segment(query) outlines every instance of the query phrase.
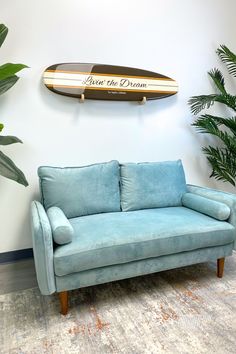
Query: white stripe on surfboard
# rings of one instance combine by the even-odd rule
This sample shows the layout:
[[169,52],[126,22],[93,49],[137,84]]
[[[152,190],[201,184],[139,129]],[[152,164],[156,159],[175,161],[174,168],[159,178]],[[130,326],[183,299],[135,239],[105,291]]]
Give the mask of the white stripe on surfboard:
[[55,86],[68,86],[90,88],[117,89],[131,90],[138,91],[149,91],[153,92],[163,90],[167,92],[176,92],[178,87],[176,82],[171,79],[152,78],[136,77],[128,77],[116,75],[116,76],[102,74],[102,75],[97,74],[79,73],[47,72],[44,73],[44,81],[46,85]]
[[168,79],[158,78],[138,77],[136,76],[134,77],[127,75],[127,77],[124,75],[119,76],[119,75],[106,74],[98,75],[100,74],[84,73],[71,73],[55,72],[45,71],[43,77],[44,75],[44,78],[67,79],[76,80],[83,80],[88,77],[92,77],[95,80],[120,80],[126,78],[133,81],[152,81],[153,83],[157,80],[159,84],[178,87],[177,82],[171,79],[167,78]]
[[78,88],[87,89],[96,89],[111,90],[136,91],[157,92],[161,91],[168,92],[176,92],[177,90],[177,86],[173,87],[169,86],[156,84],[155,85],[151,85],[145,84],[148,86],[144,87],[140,87],[128,86],[110,85],[93,84],[87,85],[89,84],[83,84],[83,81],[79,80],[54,79],[46,78],[45,77],[44,82],[47,86],[58,87]]

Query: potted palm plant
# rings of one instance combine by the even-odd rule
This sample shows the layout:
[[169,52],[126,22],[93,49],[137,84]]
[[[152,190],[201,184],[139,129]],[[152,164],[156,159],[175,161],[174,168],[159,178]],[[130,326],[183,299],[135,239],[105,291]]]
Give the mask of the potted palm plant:
[[[0,95],[4,94],[7,91],[17,82],[19,78],[16,73],[23,69],[27,67],[26,65],[22,64],[17,64],[7,63],[0,66]],[[27,187],[28,183],[23,172],[16,166],[12,160],[1,151],[0,152],[0,175],[13,180]],[[1,134],[4,127],[4,125],[0,123],[0,145],[4,146],[7,145],[17,143],[22,143],[21,140],[14,136],[5,136]],[[8,32],[8,28],[4,24],[0,24],[0,47],[1,47],[6,37]]]
[[[224,117],[208,114],[203,114],[198,117],[192,125],[196,128],[198,132],[205,133],[212,135],[216,138],[214,146],[211,145],[203,147],[203,151],[212,168],[212,172],[210,176],[223,181],[228,182],[234,186],[236,185],[236,103],[236,95],[229,93],[225,85],[225,81],[222,72],[216,68],[208,72],[208,74],[213,82],[216,89],[216,93],[212,94],[195,96],[191,97],[189,101],[191,112],[195,115],[199,114],[203,109],[208,109],[217,102],[229,108],[225,111],[230,114]],[[221,45],[216,52],[223,63],[226,64],[228,71],[233,77],[236,77],[236,54],[231,51],[227,46]]]

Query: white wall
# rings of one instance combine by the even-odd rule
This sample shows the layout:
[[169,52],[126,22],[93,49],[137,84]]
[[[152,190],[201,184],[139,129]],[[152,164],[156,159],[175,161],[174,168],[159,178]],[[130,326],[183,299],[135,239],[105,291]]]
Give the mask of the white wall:
[[[220,184],[209,178],[209,169],[201,150],[201,144],[205,141],[189,126],[192,120],[187,102],[190,96],[210,92],[211,88],[206,72],[214,66],[220,65],[215,52],[218,45],[223,43],[236,51],[235,34],[235,22],[236,4],[235,0],[180,0],[137,0],[115,1],[107,0],[93,1],[72,0],[62,1],[56,0],[42,1],[23,0],[19,1],[10,0],[1,2],[1,22],[7,25],[10,29],[8,37],[0,51],[1,63],[9,61],[26,63],[31,67],[22,73],[20,82],[6,94],[0,97],[0,119],[6,126],[4,133],[18,136],[24,141],[24,145],[12,145],[3,149],[25,173],[31,186],[26,188],[0,177],[0,252],[4,252],[31,247],[31,240],[29,222],[29,209],[31,200],[38,197],[37,166],[42,165],[54,165],[59,166],[80,165],[113,159],[121,161],[152,161],[182,159],[185,167],[188,182],[231,190],[226,184]],[[80,105],[77,100],[53,94],[44,87],[41,81],[42,73],[47,66],[61,62],[92,62],[121,65],[141,68],[161,73],[177,80],[180,88],[177,96],[158,101],[148,102],[144,107],[134,103],[121,102],[87,101]]]

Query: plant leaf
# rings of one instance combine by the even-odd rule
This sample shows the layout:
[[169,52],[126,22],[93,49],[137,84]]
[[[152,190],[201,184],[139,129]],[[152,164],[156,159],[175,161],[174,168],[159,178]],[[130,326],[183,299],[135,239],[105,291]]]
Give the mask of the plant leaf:
[[226,118],[205,114],[200,117],[200,118],[204,117],[206,119],[210,119],[214,120],[215,123],[220,127],[222,125],[223,125],[231,130],[232,134],[236,136],[236,116],[228,118]]
[[228,93],[224,94],[217,95],[217,96],[215,100],[215,101],[223,104],[230,108],[236,112],[236,96],[234,96]]
[[236,111],[236,96],[231,95],[227,93],[225,94],[216,94],[204,95],[194,96],[189,99],[188,103],[190,106],[191,112],[195,115],[202,111],[204,109],[209,109],[215,102],[219,102],[226,105],[227,106],[235,111]]
[[208,115],[203,115],[197,119],[195,123],[192,124],[199,132],[213,135],[219,138],[224,144],[224,148],[227,148],[233,156],[235,155],[236,157],[236,140],[234,136],[226,131],[220,129],[219,126],[216,121],[214,116]]
[[3,130],[4,126],[1,122],[0,125],[0,132]]
[[8,28],[3,24],[0,24],[0,47],[1,47],[6,37],[8,32]]
[[[225,94],[227,93],[225,89],[225,85],[224,78],[221,72],[216,68],[215,68],[208,72],[209,77],[210,76],[218,90],[223,94]],[[1,71],[0,73],[1,75]]]
[[18,72],[25,68],[27,68],[29,67],[23,64],[19,64],[7,63],[0,66],[0,80],[1,80],[5,79],[14,75]]
[[207,156],[207,158],[212,167],[212,172],[210,176],[210,177],[214,177],[218,180],[222,180],[222,181],[231,183],[234,187],[235,185],[236,173],[236,161],[235,157],[233,158],[232,159],[232,155],[227,149],[223,148],[221,148],[209,146],[202,149],[203,151]]
[[23,172],[15,165],[13,161],[2,152],[0,150],[0,175],[1,175],[7,178],[15,181],[25,186],[25,187],[28,186],[28,183]]
[[18,138],[14,136],[1,136],[0,134],[0,145],[8,145],[16,143],[22,143],[22,141]]
[[236,76],[236,55],[232,52],[231,52],[227,46],[223,45],[221,45],[216,51],[223,63],[225,63],[230,74],[232,74],[235,78]]
[[[203,114],[195,120],[196,121],[192,124],[198,132],[212,135],[216,138],[215,143],[220,146],[209,146],[202,149],[206,157],[212,168],[212,172],[210,176],[222,181],[231,183],[234,186],[236,186],[236,116],[227,118],[207,114]],[[226,92],[224,78],[220,70],[216,69],[216,68],[208,72],[218,91],[218,94],[203,95],[190,97],[189,103],[192,113],[197,114],[204,109],[208,109],[216,102],[223,104],[229,108],[236,112],[236,96]],[[221,45],[217,50],[217,54],[218,54],[223,63],[225,63],[230,74],[236,77],[236,55],[228,49],[225,45]]]
[[0,95],[6,92],[7,91],[18,81],[19,77],[15,75],[12,76],[3,80],[0,80]]
[[213,94],[209,95],[204,95],[194,96],[189,99],[188,103],[190,106],[191,112],[195,115],[199,113],[201,111],[206,108],[210,108],[214,103],[216,100],[217,96],[216,94]]
[[216,135],[216,129],[217,131],[219,130],[216,123],[214,121],[209,115],[202,115],[191,125],[197,128],[196,129],[196,130],[201,133],[204,133]]

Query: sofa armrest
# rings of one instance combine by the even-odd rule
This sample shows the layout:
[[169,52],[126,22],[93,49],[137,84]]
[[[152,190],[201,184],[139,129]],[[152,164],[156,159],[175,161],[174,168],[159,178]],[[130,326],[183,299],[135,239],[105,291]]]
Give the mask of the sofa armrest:
[[40,290],[43,295],[48,295],[54,293],[56,290],[54,273],[53,258],[53,242],[51,228],[47,215],[42,204],[36,201],[33,201],[31,207],[31,221],[32,227],[33,249],[34,257],[37,279]]
[[[230,216],[228,222],[234,226],[236,229],[236,195],[234,194],[221,191],[205,187],[202,187],[188,184],[187,187],[187,191],[216,201],[221,202],[229,206],[230,208]],[[236,240],[234,244],[234,249],[236,249]]]

